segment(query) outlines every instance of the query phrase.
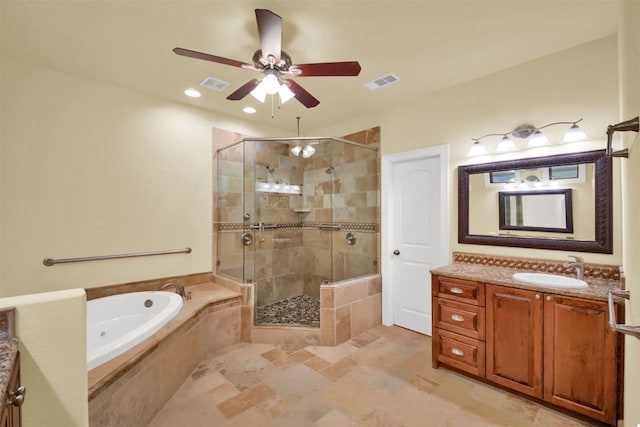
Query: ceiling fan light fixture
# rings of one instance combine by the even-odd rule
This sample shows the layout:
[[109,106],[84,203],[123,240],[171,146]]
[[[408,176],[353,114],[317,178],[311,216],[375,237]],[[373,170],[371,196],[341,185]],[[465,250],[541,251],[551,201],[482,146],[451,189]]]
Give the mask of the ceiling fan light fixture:
[[263,86],[261,82],[260,84],[253,89],[250,93],[255,98],[262,103],[264,103],[266,98],[267,93],[264,87]]
[[280,87],[278,91],[280,98],[282,104],[286,103],[289,100],[295,96],[295,95],[291,90],[288,85],[287,85],[283,83]]
[[277,93],[281,86],[276,75],[272,74],[267,74],[262,80],[259,86],[262,86],[267,94],[273,95]]

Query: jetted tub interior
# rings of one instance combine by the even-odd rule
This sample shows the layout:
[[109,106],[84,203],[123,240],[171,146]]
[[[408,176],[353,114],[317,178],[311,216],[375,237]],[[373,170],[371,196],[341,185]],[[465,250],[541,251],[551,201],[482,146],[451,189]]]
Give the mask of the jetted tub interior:
[[175,293],[159,291],[125,293],[96,299],[87,302],[87,363],[88,371],[125,352],[152,335],[173,318],[180,310],[183,304],[182,297]]
[[240,282],[254,284],[255,324],[320,326],[320,285],[379,273],[378,257],[379,207],[378,151],[374,148],[338,138],[323,138],[269,138],[247,139],[217,151],[217,193],[214,217],[217,236],[217,273]]

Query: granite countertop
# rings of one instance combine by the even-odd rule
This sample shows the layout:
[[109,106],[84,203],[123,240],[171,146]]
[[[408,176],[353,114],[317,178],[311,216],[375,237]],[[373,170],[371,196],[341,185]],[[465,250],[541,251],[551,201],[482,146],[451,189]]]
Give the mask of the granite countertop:
[[602,301],[607,301],[608,290],[612,288],[615,289],[620,289],[620,284],[619,280],[585,277],[585,280],[589,286],[585,289],[573,289],[544,287],[518,282],[513,279],[512,274],[520,272],[527,272],[525,270],[476,264],[455,263],[432,269],[430,273],[448,277],[478,281],[484,283],[531,290],[542,292]]
[[18,351],[18,345],[19,341],[18,338],[9,338],[0,340],[0,398],[4,397],[9,382]]

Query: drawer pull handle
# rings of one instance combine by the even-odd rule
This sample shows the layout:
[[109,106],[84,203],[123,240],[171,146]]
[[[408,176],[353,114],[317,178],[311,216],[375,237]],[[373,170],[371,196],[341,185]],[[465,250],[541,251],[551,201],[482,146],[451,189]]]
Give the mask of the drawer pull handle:
[[464,356],[464,352],[461,350],[457,348],[452,348],[451,351],[451,353],[457,356],[461,356],[460,357]]
[[465,319],[461,316],[456,314],[451,315],[451,317],[453,321],[459,322],[463,322],[464,320]]
[[462,294],[464,291],[461,289],[456,287],[452,287],[451,289],[450,287],[450,292],[456,294]]
[[16,392],[11,392],[9,396],[8,403],[19,408],[24,402],[26,392],[26,388],[24,386],[20,386],[14,391]]

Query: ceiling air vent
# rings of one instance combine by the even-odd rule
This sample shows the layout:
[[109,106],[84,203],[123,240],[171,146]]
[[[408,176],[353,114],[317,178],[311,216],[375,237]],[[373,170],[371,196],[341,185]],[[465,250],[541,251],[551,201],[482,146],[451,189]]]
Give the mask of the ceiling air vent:
[[229,86],[229,83],[209,76],[207,76],[200,84],[201,86],[218,91],[222,91],[223,90]]
[[379,89],[397,82],[400,80],[398,76],[392,73],[389,73],[364,84],[365,87],[372,91]]

